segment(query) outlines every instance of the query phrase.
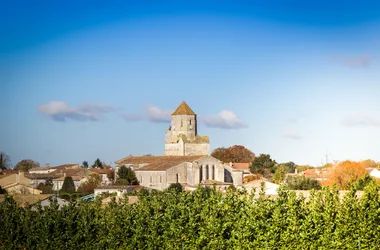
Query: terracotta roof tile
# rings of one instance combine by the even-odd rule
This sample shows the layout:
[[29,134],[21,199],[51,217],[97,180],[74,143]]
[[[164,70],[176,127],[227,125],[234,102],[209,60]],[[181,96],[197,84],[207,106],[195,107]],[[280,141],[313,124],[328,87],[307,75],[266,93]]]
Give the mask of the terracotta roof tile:
[[192,110],[188,105],[186,102],[182,102],[178,107],[172,114],[173,115],[195,115],[195,114]]
[[206,156],[207,155],[197,155],[193,156],[130,156],[123,159],[117,163],[121,165],[126,164],[147,164],[147,165],[143,167],[136,170],[137,171],[151,171],[153,170],[164,171],[170,168],[185,162],[193,162]]
[[250,163],[232,163],[232,168],[238,170],[248,170],[250,165]]

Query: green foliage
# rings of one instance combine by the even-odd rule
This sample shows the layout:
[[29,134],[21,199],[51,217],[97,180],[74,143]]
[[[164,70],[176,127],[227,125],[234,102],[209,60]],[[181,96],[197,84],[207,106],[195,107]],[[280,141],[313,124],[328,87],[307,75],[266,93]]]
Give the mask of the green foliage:
[[20,170],[24,172],[28,172],[31,168],[35,168],[40,167],[40,164],[37,162],[30,159],[24,159],[17,163],[15,167],[16,170]]
[[128,180],[119,178],[115,183],[115,185],[120,186],[126,186],[130,185],[129,181]]
[[319,190],[321,189],[321,185],[319,184],[317,180],[303,176],[290,176],[286,178],[286,183],[284,184],[284,188],[291,190],[313,190],[311,189]]
[[291,168],[286,165],[282,164],[280,164],[277,168],[273,176],[273,181],[278,184],[282,182],[285,178],[287,173],[289,173],[291,170]]
[[370,184],[376,184],[376,179],[373,177],[372,177],[367,173],[365,176],[359,179],[355,182],[351,184],[351,187],[355,190],[364,190],[365,187]]
[[88,180],[80,185],[78,189],[78,193],[79,192],[86,194],[93,193],[95,188],[99,186],[101,184],[102,178],[99,174],[90,174],[92,175],[88,176]]
[[7,169],[10,165],[10,158],[6,153],[2,152],[0,152],[0,173],[1,171],[2,170]]
[[48,179],[46,182],[42,183],[41,183],[37,186],[37,190],[38,189],[42,191],[42,194],[52,194],[54,193],[53,188],[53,184],[51,179]]
[[275,171],[276,161],[272,160],[269,154],[260,154],[259,156],[255,158],[249,168],[252,174],[261,174],[265,176],[268,176],[270,172],[274,173]]
[[176,192],[182,192],[183,190],[182,185],[179,183],[173,183],[169,185],[168,190],[174,190]]
[[88,162],[87,161],[83,161],[81,167],[82,168],[89,168]]
[[117,174],[118,176],[118,178],[122,179],[127,180],[128,184],[125,185],[139,185],[139,183],[134,172],[131,168],[125,166],[121,166],[123,167],[120,167]]
[[104,167],[102,162],[101,162],[99,158],[97,158],[92,166],[92,168],[98,168],[103,169]]
[[74,193],[76,190],[75,185],[73,180],[72,177],[65,177],[64,180],[62,187],[60,191],[60,193],[69,193],[67,194]]
[[5,249],[171,249],[358,249],[358,240],[362,249],[377,249],[380,244],[379,231],[380,205],[379,187],[371,184],[366,187],[362,196],[358,199],[353,191],[346,194],[343,199],[339,199],[339,193],[335,190],[312,191],[308,200],[290,191],[280,189],[278,199],[254,198],[243,191],[239,193],[230,190],[223,194],[218,192],[213,188],[199,188],[192,192],[180,192],[175,195],[170,191],[145,193],[139,196],[139,202],[129,205],[127,201],[118,202],[114,201],[102,208],[100,201],[90,203],[80,202],[59,209],[56,203],[44,208],[19,207],[11,197],[7,196],[0,204],[0,213],[8,216],[0,216],[0,242],[0,248]]

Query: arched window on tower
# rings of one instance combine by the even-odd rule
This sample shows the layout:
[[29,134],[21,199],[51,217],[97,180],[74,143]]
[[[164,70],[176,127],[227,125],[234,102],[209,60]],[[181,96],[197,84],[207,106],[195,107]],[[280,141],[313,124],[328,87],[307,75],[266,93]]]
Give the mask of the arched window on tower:
[[206,165],[206,180],[210,179],[209,178],[209,167],[210,166]]
[[203,166],[200,166],[199,171],[199,183],[201,183],[203,178]]
[[192,120],[189,120],[189,129],[192,130]]
[[213,165],[212,168],[212,175],[211,173],[212,177],[212,180],[215,180],[215,165]]

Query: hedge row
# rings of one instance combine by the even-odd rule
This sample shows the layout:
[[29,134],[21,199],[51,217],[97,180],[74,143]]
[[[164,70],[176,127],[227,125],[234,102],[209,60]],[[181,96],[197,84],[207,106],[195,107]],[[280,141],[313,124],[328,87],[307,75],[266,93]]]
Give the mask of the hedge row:
[[200,188],[190,193],[172,191],[144,193],[139,195],[139,202],[130,205],[126,202],[118,203],[112,202],[104,208],[99,201],[90,203],[80,202],[58,209],[58,205],[54,203],[45,209],[28,207],[20,208],[11,197],[7,197],[0,205],[0,248],[7,249],[360,249],[380,249],[380,207],[379,188],[374,185],[366,186],[363,196],[357,198],[354,191],[347,194],[343,199],[339,199],[338,191],[325,189],[313,192],[308,199],[296,196],[295,192],[281,190],[278,199],[269,199],[262,196],[255,198],[243,192],[230,190],[225,195],[209,188]]

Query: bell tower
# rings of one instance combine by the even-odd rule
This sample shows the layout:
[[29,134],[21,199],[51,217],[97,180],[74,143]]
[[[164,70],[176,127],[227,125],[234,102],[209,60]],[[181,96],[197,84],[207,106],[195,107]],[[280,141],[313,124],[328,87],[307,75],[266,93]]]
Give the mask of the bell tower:
[[[171,115],[171,124],[166,133],[165,140],[165,155],[181,155],[204,154],[208,154],[208,137],[200,137],[197,132],[197,116],[189,106],[184,100]],[[205,144],[203,146],[200,144]]]

